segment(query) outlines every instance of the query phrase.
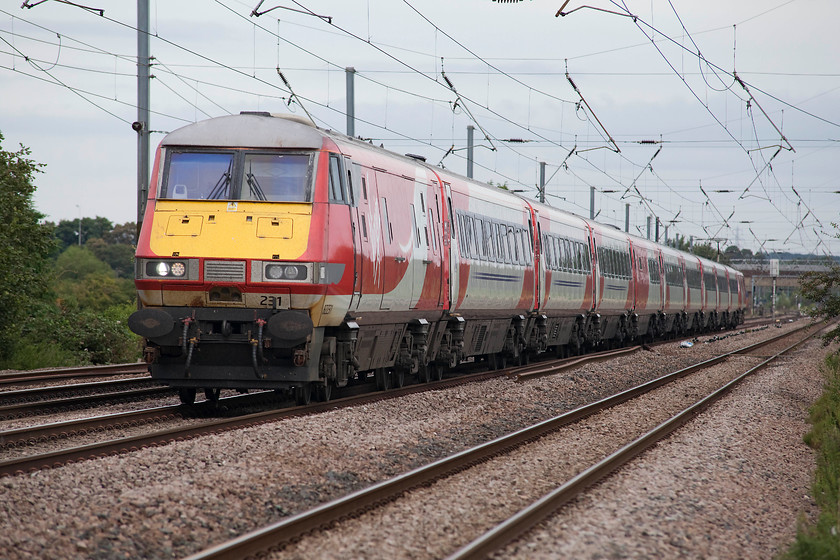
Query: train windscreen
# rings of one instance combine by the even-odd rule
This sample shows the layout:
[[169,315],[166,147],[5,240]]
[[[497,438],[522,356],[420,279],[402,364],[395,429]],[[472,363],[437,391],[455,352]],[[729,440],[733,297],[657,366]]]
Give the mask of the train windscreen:
[[312,194],[312,171],[314,158],[312,154],[264,153],[249,151],[202,151],[172,150],[167,154],[163,186],[159,197],[166,199],[205,200],[242,200],[276,202],[310,202]]

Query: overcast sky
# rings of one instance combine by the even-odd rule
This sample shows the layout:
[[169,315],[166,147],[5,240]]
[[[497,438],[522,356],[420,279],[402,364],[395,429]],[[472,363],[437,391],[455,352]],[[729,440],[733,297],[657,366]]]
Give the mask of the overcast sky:
[[[839,3],[835,0],[610,0],[568,1],[564,17],[554,17],[566,0],[499,3],[488,0],[264,0],[259,17],[249,16],[259,0],[151,1],[152,111],[153,146],[169,131],[198,120],[247,110],[310,113],[319,126],[345,132],[345,67],[356,68],[356,134],[400,153],[416,153],[457,172],[466,173],[466,126],[476,126],[476,179],[506,184],[535,199],[541,162],[546,162],[547,203],[588,217],[591,187],[595,187],[597,220],[624,228],[625,204],[630,204],[630,231],[645,235],[647,216],[657,216],[669,233],[758,249],[840,255],[834,222],[839,222],[840,62]],[[130,126],[136,119],[136,6],[123,0],[79,0],[87,7],[104,10],[104,15],[56,0],[28,0],[29,10],[16,1],[0,3],[0,126],[6,151],[25,144],[46,168],[37,178],[36,206],[50,221],[100,215],[118,224],[136,219],[137,136]],[[300,100],[290,104],[278,67]]]

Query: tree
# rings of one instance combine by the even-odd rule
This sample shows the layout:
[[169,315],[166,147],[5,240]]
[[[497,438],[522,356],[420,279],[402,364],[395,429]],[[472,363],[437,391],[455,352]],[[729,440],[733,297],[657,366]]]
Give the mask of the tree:
[[70,246],[56,259],[54,288],[56,296],[62,305],[94,312],[103,312],[113,306],[126,304],[134,301],[134,286],[132,280],[115,278],[114,270],[105,262],[97,258],[87,246],[80,247]]
[[41,172],[42,165],[29,158],[31,151],[22,145],[17,152],[5,151],[2,147],[3,136],[0,132],[0,249],[0,329],[0,362],[7,358],[16,340],[20,322],[24,320],[27,307],[45,292],[47,284],[45,274],[47,258],[54,246],[52,230],[39,222],[44,216],[34,209],[32,198],[36,188],[34,181],[35,173]]
[[693,254],[707,259],[713,261],[717,261],[718,255],[717,249],[707,242],[706,244],[695,244],[692,250]]
[[[815,318],[821,318],[827,322],[840,316],[840,267],[836,260],[826,261],[828,269],[823,272],[808,272],[803,275],[800,281],[801,292],[804,298],[813,302],[814,307],[810,315]],[[840,326],[837,326],[822,336],[825,345],[840,338]],[[833,223],[834,228],[838,230],[838,225]],[[834,236],[840,239],[840,232]]]
[[[81,245],[85,244],[89,240],[97,238],[102,238],[110,233],[114,228],[112,222],[106,218],[98,216],[94,218],[85,217],[81,219]],[[49,225],[54,227],[56,237],[60,243],[60,249],[62,250],[72,245],[79,245],[80,222],[78,218],[71,220],[62,220],[56,225],[50,223]]]
[[114,226],[111,230],[104,233],[101,238],[91,239],[85,244],[98,258],[109,265],[120,278],[134,278],[134,254],[136,246],[136,225],[133,221],[128,223]]

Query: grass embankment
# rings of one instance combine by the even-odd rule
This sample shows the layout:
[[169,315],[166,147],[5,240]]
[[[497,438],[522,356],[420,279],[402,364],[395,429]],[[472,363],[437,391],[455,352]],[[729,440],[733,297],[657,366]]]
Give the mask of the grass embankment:
[[805,436],[805,442],[817,452],[817,466],[812,491],[815,500],[820,509],[816,524],[800,526],[795,542],[783,557],[788,560],[840,559],[840,356],[833,354],[826,358],[824,370],[826,379],[825,392],[810,410],[811,431]]

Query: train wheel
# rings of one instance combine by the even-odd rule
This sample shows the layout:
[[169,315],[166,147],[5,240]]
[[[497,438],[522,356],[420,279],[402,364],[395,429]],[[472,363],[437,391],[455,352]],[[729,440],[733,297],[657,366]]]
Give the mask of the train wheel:
[[311,400],[312,392],[312,386],[308,383],[303,383],[301,386],[295,387],[295,398],[296,404],[302,406],[310,404]]
[[428,367],[430,368],[431,379],[434,381],[441,381],[443,378],[443,366],[440,364],[432,362]]
[[386,368],[377,368],[374,372],[377,390],[383,391],[387,390],[391,388],[391,376],[389,372]]
[[214,388],[204,388],[204,392],[206,400],[214,403],[219,401],[220,394],[221,388],[212,389]]
[[190,405],[194,404],[196,396],[196,388],[182,387],[178,389],[179,396],[181,403],[186,405]]
[[319,402],[329,402],[332,397],[333,387],[333,383],[329,380],[325,380],[324,384],[319,384],[317,388],[317,397]]
[[419,383],[426,383],[430,382],[431,378],[430,371],[430,364],[421,364],[418,369],[417,375]]
[[393,387],[398,388],[402,388],[405,384],[405,370],[402,368],[394,368],[391,373]]

